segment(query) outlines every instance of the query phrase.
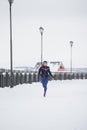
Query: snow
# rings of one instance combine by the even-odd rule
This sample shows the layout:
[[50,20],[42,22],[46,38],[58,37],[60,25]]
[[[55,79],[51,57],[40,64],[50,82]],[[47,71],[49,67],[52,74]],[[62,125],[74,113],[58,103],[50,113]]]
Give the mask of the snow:
[[28,84],[21,85],[17,86],[12,89],[8,88],[0,88],[0,130],[87,130],[87,80],[68,80],[64,81],[50,81],[48,85],[48,89],[47,96],[45,99],[43,96],[43,89],[40,83],[34,83],[30,85]]

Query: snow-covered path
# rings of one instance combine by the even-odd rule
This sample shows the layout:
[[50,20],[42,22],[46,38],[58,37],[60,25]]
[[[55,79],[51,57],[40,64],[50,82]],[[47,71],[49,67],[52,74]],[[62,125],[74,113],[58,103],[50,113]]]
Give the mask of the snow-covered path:
[[40,83],[36,83],[31,85],[23,85],[12,88],[14,89],[7,88],[3,88],[5,89],[0,88],[0,130],[87,130],[87,80],[76,80],[68,81],[70,80],[66,81],[53,81],[49,82],[48,87],[47,97],[43,99],[43,88],[42,88]]

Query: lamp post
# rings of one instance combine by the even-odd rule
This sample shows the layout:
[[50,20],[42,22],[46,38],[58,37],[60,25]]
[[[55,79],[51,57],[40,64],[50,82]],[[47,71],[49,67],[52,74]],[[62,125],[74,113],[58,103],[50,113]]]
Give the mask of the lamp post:
[[75,42],[71,41],[70,40],[70,45],[71,49],[70,54],[70,71],[72,74],[72,51],[73,43]]
[[38,29],[40,30],[41,38],[41,65],[43,61],[43,33],[44,29],[45,28],[41,27]]
[[8,0],[9,4],[9,8],[10,16],[10,65],[11,79],[11,84],[10,86],[12,89],[13,85],[13,73],[12,75],[13,69],[13,58],[12,45],[12,4],[14,0]]

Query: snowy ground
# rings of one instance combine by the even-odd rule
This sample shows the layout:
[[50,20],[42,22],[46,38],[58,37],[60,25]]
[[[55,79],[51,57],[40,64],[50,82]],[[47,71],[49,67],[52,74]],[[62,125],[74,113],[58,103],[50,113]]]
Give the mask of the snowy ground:
[[87,80],[74,80],[70,81],[68,80],[66,81],[53,81],[49,82],[48,87],[47,97],[45,98],[41,95],[43,95],[43,88],[42,88],[40,83],[36,83],[31,85],[23,85],[12,88],[14,89],[7,88],[3,88],[5,89],[0,88],[0,130],[87,130]]

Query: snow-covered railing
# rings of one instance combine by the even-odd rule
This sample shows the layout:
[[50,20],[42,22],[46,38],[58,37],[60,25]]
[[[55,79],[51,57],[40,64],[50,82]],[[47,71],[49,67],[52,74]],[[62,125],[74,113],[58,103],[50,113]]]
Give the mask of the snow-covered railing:
[[[12,82],[13,86],[15,86],[21,84],[30,84],[34,82],[39,82],[40,80],[37,73],[13,73],[12,78]],[[87,79],[87,73],[77,72],[79,73],[73,72],[74,73],[64,72],[55,72],[54,74],[53,72],[54,78],[54,79],[49,78],[49,80],[65,80],[80,79]],[[9,87],[11,84],[11,77],[10,73],[6,72],[7,73],[0,73],[0,87]]]

